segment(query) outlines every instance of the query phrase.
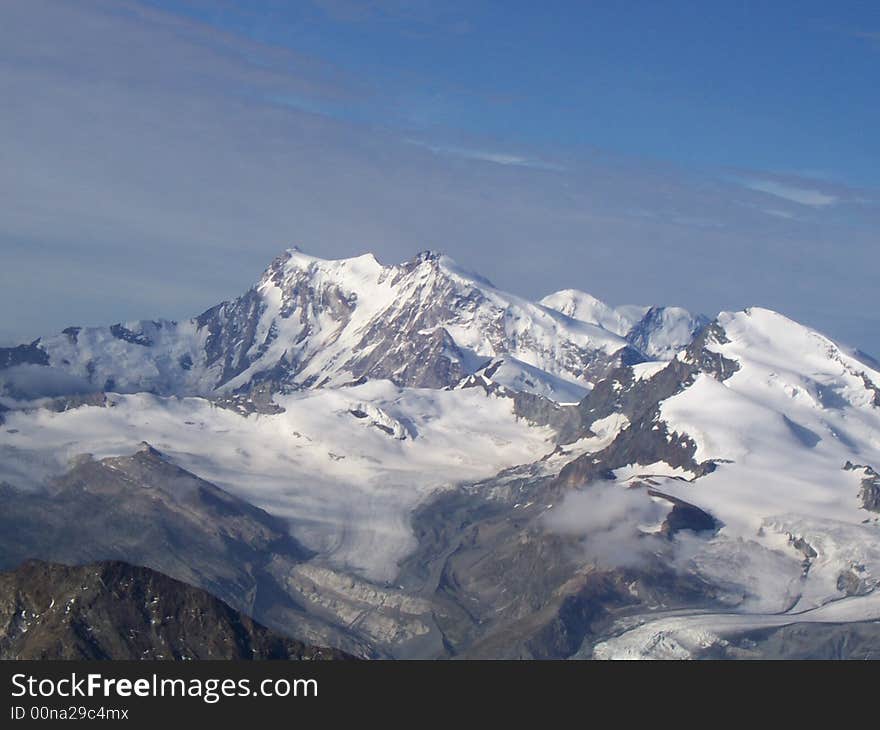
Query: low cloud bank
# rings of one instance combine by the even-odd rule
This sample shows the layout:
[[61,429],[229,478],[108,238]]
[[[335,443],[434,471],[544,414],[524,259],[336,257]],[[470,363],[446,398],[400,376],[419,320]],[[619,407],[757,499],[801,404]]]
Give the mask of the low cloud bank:
[[562,534],[582,537],[587,557],[601,567],[642,567],[668,543],[650,532],[658,530],[671,505],[651,499],[645,490],[626,488],[617,485],[594,484],[567,495],[562,502],[546,513],[544,520],[548,530]]
[[84,379],[74,376],[52,367],[28,364],[11,367],[0,371],[0,395],[19,400],[30,400],[40,398],[93,392],[97,389]]

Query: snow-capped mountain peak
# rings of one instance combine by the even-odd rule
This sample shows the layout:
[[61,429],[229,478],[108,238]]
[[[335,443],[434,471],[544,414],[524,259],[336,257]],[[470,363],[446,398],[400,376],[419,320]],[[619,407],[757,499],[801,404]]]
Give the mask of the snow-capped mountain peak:
[[504,356],[562,379],[588,388],[591,368],[603,369],[612,363],[615,354],[627,348],[625,340],[593,324],[574,321],[517,296],[500,291],[487,280],[464,269],[447,256],[429,250],[400,265],[383,266],[371,255],[326,262],[298,251],[289,251],[269,267],[257,290],[268,305],[257,328],[260,334],[273,332],[278,345],[271,350],[270,361],[290,353],[290,343],[305,343],[298,353],[299,369],[296,381],[310,385],[329,377],[328,384],[361,377],[390,379],[401,384],[440,387],[452,385],[494,357]]
[[540,299],[541,304],[575,319],[596,324],[620,336],[625,336],[647,311],[649,307],[624,307],[619,310],[609,305],[586,292],[574,289],[564,289]]
[[595,324],[625,339],[637,350],[650,359],[668,360],[690,343],[694,336],[710,320],[702,315],[694,315],[680,307],[625,305],[613,307],[585,292],[573,288],[556,292],[541,299],[540,304],[578,320]]

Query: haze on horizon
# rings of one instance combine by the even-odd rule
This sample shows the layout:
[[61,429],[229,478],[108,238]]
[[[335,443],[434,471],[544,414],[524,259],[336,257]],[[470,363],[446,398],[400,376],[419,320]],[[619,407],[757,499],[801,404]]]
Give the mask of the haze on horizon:
[[425,247],[441,250],[502,288],[536,299],[560,288],[580,288],[610,303],[674,304],[707,314],[754,305],[769,307],[880,356],[880,313],[874,305],[880,230],[876,78],[880,48],[880,10],[855,3],[779,2],[769,9],[758,4],[641,3],[625,12],[615,3],[557,2],[538,11],[529,3],[416,0],[310,0],[296,3],[183,0],[7,0],[0,9],[0,161],[3,215],[0,219],[0,339],[11,344],[58,331],[65,326],[157,317],[184,318],[246,290],[272,258],[290,244],[327,259],[373,252],[386,264],[406,259]]

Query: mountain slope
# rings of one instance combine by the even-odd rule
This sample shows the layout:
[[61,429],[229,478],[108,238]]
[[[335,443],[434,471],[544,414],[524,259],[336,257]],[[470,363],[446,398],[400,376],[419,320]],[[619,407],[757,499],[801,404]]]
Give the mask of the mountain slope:
[[741,312],[722,314],[693,345],[660,370],[639,365],[621,370],[595,388],[580,406],[587,428],[593,419],[612,412],[626,416],[628,425],[605,450],[578,458],[563,469],[563,480],[574,487],[609,478],[623,488],[644,487],[692,503],[718,520],[722,528],[709,540],[688,542],[678,555],[679,567],[719,586],[724,604],[738,612],[735,619],[679,616],[651,621],[642,629],[625,632],[597,650],[601,656],[683,656],[722,639],[711,631],[744,631],[808,620],[813,611],[824,620],[860,620],[880,615],[872,593],[880,580],[880,529],[873,499],[877,485],[875,465],[880,458],[880,374],[871,363],[812,330],[771,311],[754,308]]
[[0,568],[10,569],[30,558],[72,564],[111,560],[143,565],[207,591],[243,613],[254,616],[279,632],[321,644],[339,646],[359,655],[372,655],[373,649],[332,620],[312,615],[282,589],[270,572],[280,565],[293,567],[314,556],[290,535],[288,523],[173,464],[166,456],[144,443],[134,454],[96,459],[87,454],[74,459],[61,473],[48,478],[45,484],[19,488],[0,483]]
[[[0,431],[0,479],[38,499],[46,483],[60,478],[74,485],[67,473],[80,454],[93,454],[97,462],[79,466],[76,471],[95,470],[103,477],[118,477],[122,471],[106,468],[106,459],[129,459],[145,440],[163,452],[160,473],[172,478],[176,467],[197,475],[245,503],[269,512],[305,546],[337,564],[377,579],[393,580],[397,560],[414,546],[408,512],[435,490],[455,488],[460,483],[490,476],[500,469],[536,459],[553,449],[553,430],[516,416],[514,399],[487,394],[481,389],[446,390],[398,388],[383,380],[345,388],[309,390],[276,397],[280,412],[247,414],[198,398],[159,397],[146,394],[109,395],[99,403],[53,411],[33,406],[9,412],[6,427]],[[147,500],[151,493],[131,489],[131,482],[116,482],[118,488],[152,509],[157,502]],[[224,551],[208,550],[221,563]],[[195,582],[159,565],[164,572]],[[86,514],[90,522],[104,513]],[[141,453],[134,457],[135,463],[148,457]],[[55,504],[71,491],[62,490]],[[17,504],[27,504],[27,494]]]
[[29,560],[13,571],[0,573],[0,659],[41,660],[119,660],[188,659],[264,660],[268,659],[313,660],[350,658],[343,652],[311,646],[276,635],[207,593],[154,571],[120,562],[106,562],[74,567]]

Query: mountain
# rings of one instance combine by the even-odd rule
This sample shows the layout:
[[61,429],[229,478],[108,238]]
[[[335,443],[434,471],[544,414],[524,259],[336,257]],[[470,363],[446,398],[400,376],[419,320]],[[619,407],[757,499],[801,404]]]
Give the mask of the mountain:
[[687,322],[670,321],[667,311],[652,320],[649,312],[625,330],[606,326],[606,321],[586,321],[498,290],[482,277],[467,272],[445,256],[428,251],[401,265],[383,266],[371,255],[334,261],[322,260],[291,248],[270,264],[255,287],[236,299],[219,304],[194,318],[180,323],[161,320],[121,323],[106,327],[69,327],[61,334],[0,351],[0,368],[50,367],[61,390],[86,392],[97,390],[183,395],[249,394],[335,386],[365,379],[387,379],[402,387],[451,387],[497,358],[504,361],[495,379],[516,390],[541,394],[557,400],[581,397],[595,380],[622,361],[635,362],[668,350],[670,327],[677,343],[694,320],[684,313]]
[[606,412],[625,416],[630,424],[607,450],[574,460],[562,472],[570,483],[592,478],[599,468],[611,468],[618,483],[634,484],[647,472],[652,490],[687,501],[715,517],[723,527],[711,542],[688,546],[686,568],[718,586],[726,608],[722,616],[657,618],[604,644],[598,652],[603,656],[683,656],[723,640],[724,632],[712,633],[713,622],[740,631],[788,625],[796,622],[868,619],[877,613],[874,591],[880,576],[874,464],[880,459],[880,371],[860,355],[777,313],[753,307],[742,312],[722,313],[708,330],[661,371],[638,366],[616,377],[613,389],[597,388],[580,404],[586,423]]
[[650,360],[669,360],[676,352],[690,343],[698,331],[710,321],[704,315],[694,315],[680,307],[626,305],[613,307],[580,290],[566,289],[547,296],[540,300],[541,304],[577,320],[597,325],[624,338],[634,348]]
[[[55,518],[66,530],[91,529],[99,536],[91,540],[84,531],[57,545],[84,551],[121,531],[126,542],[108,541],[107,546],[129,545],[143,535],[145,549],[166,562],[135,561],[131,555],[85,554],[85,559],[117,558],[148,565],[192,583],[209,587],[177,571],[191,556],[202,554],[217,561],[203,576],[226,575],[222,568],[231,555],[253,556],[246,548],[252,537],[231,543],[223,538],[234,526],[216,522],[206,507],[179,509],[173,497],[181,480],[178,468],[238,499],[235,514],[252,505],[282,521],[273,527],[263,522],[250,528],[253,535],[267,534],[259,549],[283,544],[268,538],[292,527],[298,546],[377,580],[393,580],[397,561],[413,547],[408,512],[434,491],[489,476],[509,466],[538,459],[553,448],[554,430],[516,415],[516,400],[478,388],[446,390],[400,388],[384,380],[341,388],[312,389],[274,397],[278,412],[263,413],[226,407],[208,399],[113,393],[85,400],[62,398],[21,403],[9,411],[0,435],[0,482],[9,484],[9,492],[0,491],[8,535],[20,534],[19,524],[33,524],[32,536],[43,537],[40,524]],[[169,524],[166,513],[187,540],[200,540],[184,552],[165,553],[162,534],[116,524],[120,514],[159,526]],[[69,526],[65,520],[66,500],[76,503],[85,520]],[[29,556],[15,547],[32,544],[18,537],[6,548],[18,561]],[[302,552],[288,545],[284,552],[297,560]],[[114,487],[96,494],[95,484],[107,482]],[[151,491],[134,488],[143,483],[160,485]],[[111,506],[109,511],[88,503],[98,500]],[[34,518],[20,523],[23,509]],[[60,555],[37,555],[59,561]],[[96,521],[106,518],[108,531]],[[174,570],[167,562],[178,557]],[[151,453],[142,442],[154,445]]]
[[402,576],[417,590],[432,593],[440,626],[453,652],[478,657],[670,658],[756,656],[765,658],[846,655],[828,643],[845,641],[845,630],[829,633],[822,625],[854,622],[854,649],[862,651],[870,621],[880,618],[877,495],[876,461],[880,458],[880,374],[868,359],[777,313],[754,308],[743,312],[723,313],[671,361],[623,366],[603,380],[579,403],[580,431],[539,462],[510,469],[465,490],[450,491],[419,507],[412,519],[420,546],[403,565]]
[[280,633],[364,657],[613,658],[840,656],[851,624],[854,652],[867,647],[880,614],[880,364],[777,312],[755,307],[705,320],[670,307],[610,307],[578,291],[561,292],[537,304],[503,293],[439,255],[427,253],[399,266],[382,266],[369,256],[328,263],[290,250],[275,261],[253,291],[187,322],[79,330],[0,352],[6,386],[0,401],[0,560],[10,567],[31,556],[70,564],[110,559],[145,565],[209,591]]
[[281,633],[321,645],[333,644],[359,656],[374,656],[373,647],[348,630],[346,623],[310,609],[310,603],[301,601],[301,580],[292,580],[315,555],[291,536],[289,521],[265,511],[184,470],[144,442],[132,455],[96,459],[87,453],[73,459],[41,487],[18,489],[8,484],[0,486],[0,568],[11,569],[30,558],[72,564],[106,561],[121,561],[147,567],[204,590]]
[[43,660],[49,659],[86,660],[224,659],[231,660],[318,660],[351,658],[339,651],[314,647],[276,635],[207,593],[149,569],[118,562],[106,562],[74,567],[30,560],[13,571],[0,573],[0,659]]

